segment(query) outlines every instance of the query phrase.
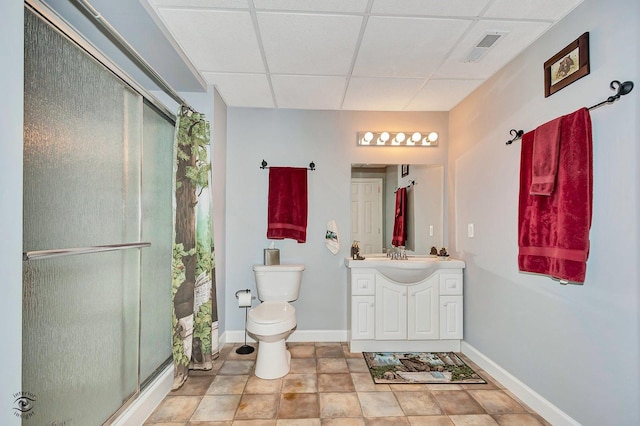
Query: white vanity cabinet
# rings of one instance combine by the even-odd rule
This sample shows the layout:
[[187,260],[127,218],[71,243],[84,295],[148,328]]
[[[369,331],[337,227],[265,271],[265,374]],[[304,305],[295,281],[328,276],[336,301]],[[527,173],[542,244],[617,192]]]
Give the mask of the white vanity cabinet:
[[438,305],[438,299],[439,281],[436,273],[430,278],[412,285],[397,284],[381,275],[376,276],[375,313],[375,338],[381,340],[404,340],[435,339],[439,338],[438,318],[439,314]]
[[349,268],[348,338],[351,352],[372,351],[459,351],[463,332],[463,280],[462,267],[456,268],[459,264],[448,264],[444,261],[444,267],[433,267],[429,275],[414,282],[396,282],[373,267],[368,268],[365,263]]

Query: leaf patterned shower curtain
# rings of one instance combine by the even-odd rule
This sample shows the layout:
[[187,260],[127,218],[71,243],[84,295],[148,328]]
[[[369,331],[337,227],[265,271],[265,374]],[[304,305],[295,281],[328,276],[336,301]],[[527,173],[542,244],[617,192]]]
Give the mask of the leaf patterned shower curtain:
[[211,167],[208,157],[210,136],[210,127],[203,114],[195,112],[186,107],[181,107],[178,113],[174,145],[175,160],[174,165],[174,233],[172,275],[172,341],[174,365],[174,377],[173,390],[180,388],[186,380],[190,369],[207,370],[212,368],[212,360],[218,357],[218,322],[215,277],[215,262],[211,216],[210,212],[211,200],[209,186]]

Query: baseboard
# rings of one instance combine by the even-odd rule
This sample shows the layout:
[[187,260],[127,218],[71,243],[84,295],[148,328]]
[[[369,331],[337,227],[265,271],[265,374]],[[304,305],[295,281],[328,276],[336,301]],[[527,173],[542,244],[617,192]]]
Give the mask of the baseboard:
[[480,367],[488,373],[518,398],[546,420],[555,426],[581,426],[579,423],[518,379],[475,348],[463,340],[461,343],[461,352]]
[[171,389],[173,381],[173,366],[169,365],[163,370],[153,382],[138,395],[133,403],[129,406],[113,421],[112,425],[119,426],[142,425],[162,401]]
[[[347,330],[295,330],[287,339],[288,342],[347,342]],[[245,341],[245,335],[244,330],[226,330],[223,334],[226,342],[231,343],[240,343]],[[247,342],[255,343],[254,339],[247,335]]]

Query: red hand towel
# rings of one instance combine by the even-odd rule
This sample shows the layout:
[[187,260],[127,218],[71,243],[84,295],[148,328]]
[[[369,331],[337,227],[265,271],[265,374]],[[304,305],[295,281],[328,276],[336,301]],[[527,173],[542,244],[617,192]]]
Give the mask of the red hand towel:
[[558,279],[580,283],[584,283],[586,272],[586,263],[589,251],[589,235],[592,213],[592,145],[591,122],[589,112],[585,107],[561,118],[559,158],[555,189],[550,196],[530,195],[533,148],[536,129],[522,136],[519,207],[519,249],[518,262],[520,271],[544,274]]
[[533,144],[532,167],[532,182],[530,188],[530,195],[543,195],[550,196],[554,189],[558,164],[560,136],[560,132],[562,116],[538,127],[535,131]]
[[406,218],[407,195],[406,188],[402,187],[397,190],[396,194],[395,217],[393,234],[392,245],[397,246],[405,246],[407,237]]
[[307,211],[307,168],[276,167],[270,167],[269,174],[268,216],[267,239],[281,239],[290,238],[302,243],[306,242]]

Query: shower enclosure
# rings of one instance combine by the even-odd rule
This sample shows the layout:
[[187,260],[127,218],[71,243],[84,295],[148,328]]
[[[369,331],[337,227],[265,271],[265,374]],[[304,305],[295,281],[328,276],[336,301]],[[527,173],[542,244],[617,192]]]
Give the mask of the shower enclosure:
[[48,11],[27,6],[25,11],[24,163],[23,322],[23,390],[33,397],[23,413],[23,424],[68,424],[97,425],[104,423],[135,397],[170,361],[171,349],[172,169],[174,117],[62,23],[52,19]]

